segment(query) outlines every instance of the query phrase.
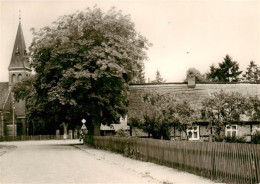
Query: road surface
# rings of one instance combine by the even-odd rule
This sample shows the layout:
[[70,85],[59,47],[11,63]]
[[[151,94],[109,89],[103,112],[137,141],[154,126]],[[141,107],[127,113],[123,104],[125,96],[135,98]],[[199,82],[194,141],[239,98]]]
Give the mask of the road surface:
[[[166,167],[147,162],[143,162],[124,157],[118,154],[112,153],[108,151],[96,150],[79,144],[78,140],[51,140],[47,141],[34,141],[12,142],[0,142],[0,184],[14,183],[17,184],[29,184],[33,183],[37,184],[48,183],[52,184],[67,183],[75,184],[82,183],[94,184],[99,183],[153,183],[170,184],[187,183],[210,184],[214,182],[201,177],[179,171]],[[13,147],[5,147],[9,145]]]

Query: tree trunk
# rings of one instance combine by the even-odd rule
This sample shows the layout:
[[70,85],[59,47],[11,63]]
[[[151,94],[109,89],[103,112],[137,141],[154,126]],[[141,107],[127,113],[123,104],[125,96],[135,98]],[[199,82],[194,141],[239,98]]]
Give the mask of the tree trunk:
[[91,123],[91,124],[88,128],[88,135],[93,136],[100,136],[101,135],[100,132],[100,124],[95,123]]

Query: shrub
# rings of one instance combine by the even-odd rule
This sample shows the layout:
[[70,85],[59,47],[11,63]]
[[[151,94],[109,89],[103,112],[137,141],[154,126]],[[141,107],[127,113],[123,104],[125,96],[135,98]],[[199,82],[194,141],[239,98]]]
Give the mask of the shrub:
[[129,119],[129,122],[131,126],[139,128],[142,123],[141,120],[137,119],[139,118],[133,117]]
[[260,144],[260,131],[256,131],[252,136],[251,141],[251,143],[256,144]]
[[225,138],[225,136],[220,135],[218,136],[214,136],[214,141],[217,142],[223,142]]
[[225,136],[224,139],[226,142],[235,143],[246,143],[246,139],[243,135],[243,137],[231,136]]
[[129,132],[122,130],[124,129],[120,129],[116,131],[116,135],[120,137],[129,137]]

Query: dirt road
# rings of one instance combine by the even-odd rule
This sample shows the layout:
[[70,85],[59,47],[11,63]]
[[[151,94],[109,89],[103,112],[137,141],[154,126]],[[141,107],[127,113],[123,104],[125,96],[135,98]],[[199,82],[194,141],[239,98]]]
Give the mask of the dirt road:
[[169,184],[188,183],[209,184],[214,182],[197,176],[154,164],[153,163],[143,162],[124,157],[118,154],[112,153],[107,151],[91,149],[79,144],[78,140],[57,141],[35,141],[13,142],[0,142],[0,146],[7,145],[14,145],[7,153],[0,155],[0,184],[13,183],[17,184],[18,183],[28,184],[33,183],[49,183],[53,184],[64,183],[71,183],[75,184],[82,183],[143,183],[162,183]]

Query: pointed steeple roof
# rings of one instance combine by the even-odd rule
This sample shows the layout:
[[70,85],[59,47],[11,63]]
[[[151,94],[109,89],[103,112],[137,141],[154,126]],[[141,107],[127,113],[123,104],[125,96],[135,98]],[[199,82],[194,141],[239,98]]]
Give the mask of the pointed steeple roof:
[[17,32],[16,37],[12,54],[11,61],[9,67],[9,71],[10,69],[19,68],[25,68],[30,69],[30,68],[27,55],[26,52],[26,47],[24,38],[22,30],[21,22],[19,21],[18,29]]

